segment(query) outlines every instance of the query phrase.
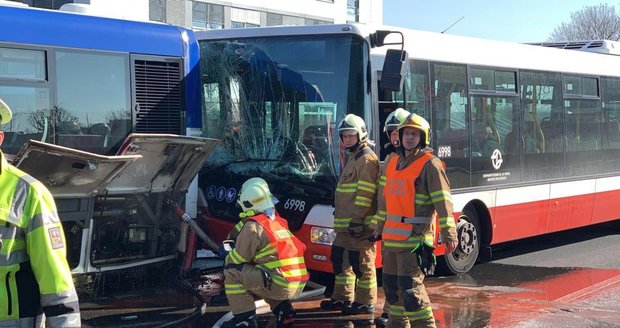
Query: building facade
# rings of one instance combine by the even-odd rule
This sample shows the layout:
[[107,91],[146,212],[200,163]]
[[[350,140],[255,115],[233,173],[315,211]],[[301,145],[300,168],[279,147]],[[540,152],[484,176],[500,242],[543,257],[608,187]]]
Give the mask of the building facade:
[[11,0],[27,4],[32,7],[52,9],[59,9],[63,4],[77,11],[84,12],[83,8],[76,7],[85,5],[89,7],[87,12],[98,15],[137,20],[149,20],[183,26],[197,30],[227,28],[236,28],[260,26],[293,25],[303,25],[357,22],[370,25],[381,25],[383,21],[383,0],[232,0],[228,1],[218,0]]

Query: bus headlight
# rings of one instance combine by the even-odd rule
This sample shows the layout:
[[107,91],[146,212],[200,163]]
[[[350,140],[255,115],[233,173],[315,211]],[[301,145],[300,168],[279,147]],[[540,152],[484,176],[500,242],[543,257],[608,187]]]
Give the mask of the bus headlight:
[[310,239],[312,243],[327,245],[332,245],[336,235],[333,229],[331,228],[320,227],[312,226],[310,232],[311,234]]

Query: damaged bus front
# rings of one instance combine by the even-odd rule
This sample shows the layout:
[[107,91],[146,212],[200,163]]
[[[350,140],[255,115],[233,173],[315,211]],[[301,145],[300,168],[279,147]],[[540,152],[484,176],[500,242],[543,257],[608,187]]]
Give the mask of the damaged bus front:
[[67,240],[67,258],[73,273],[93,273],[137,267],[152,263],[176,259],[179,251],[184,251],[187,231],[181,220],[168,205],[168,201],[179,202],[183,200],[190,184],[208,156],[217,144],[218,140],[173,135],[151,134],[130,134],[116,156],[105,156],[32,140],[19,152],[14,160],[14,165],[41,181],[54,195]]
[[334,125],[346,115],[352,113],[365,119],[373,140],[378,130],[376,120],[376,105],[372,100],[373,89],[369,56],[371,46],[377,46],[373,34],[363,31],[363,27],[356,25],[329,25],[315,26],[291,26],[201,31],[196,33],[201,53],[201,78],[204,103],[201,135],[222,140],[199,175],[199,186],[204,194],[204,205],[209,232],[221,241],[239,219],[240,208],[235,205],[242,182],[256,176],[264,178],[279,201],[275,206],[280,214],[288,220],[290,229],[307,245],[305,260],[309,269],[331,272],[330,247],[335,235],[333,229],[333,206],[334,190],[346,157]]

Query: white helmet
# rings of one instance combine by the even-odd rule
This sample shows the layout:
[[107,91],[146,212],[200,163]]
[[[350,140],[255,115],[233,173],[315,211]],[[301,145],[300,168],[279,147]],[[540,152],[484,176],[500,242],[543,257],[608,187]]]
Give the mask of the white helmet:
[[397,109],[391,112],[386,119],[383,131],[388,134],[392,131],[398,129],[399,126],[401,122],[405,120],[410,114],[410,112],[402,108],[397,108]]
[[1,99],[0,100],[0,116],[1,118],[0,125],[4,125],[8,123],[11,119],[12,118],[12,114],[11,110],[7,104]]
[[241,207],[244,212],[253,211],[256,213],[263,212],[267,209],[275,207],[272,199],[272,195],[265,180],[261,178],[256,177],[249,179],[243,183],[237,202]]
[[353,114],[347,114],[338,126],[338,134],[341,136],[344,131],[353,131],[357,132],[359,138],[359,142],[362,143],[366,141],[368,137],[368,134],[365,123],[362,118]]

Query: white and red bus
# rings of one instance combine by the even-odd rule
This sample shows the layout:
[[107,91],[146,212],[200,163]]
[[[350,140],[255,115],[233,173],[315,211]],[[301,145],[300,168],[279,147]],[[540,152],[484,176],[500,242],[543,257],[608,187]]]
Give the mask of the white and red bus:
[[[459,250],[442,258],[445,268],[455,273],[467,272],[479,258],[490,258],[491,246],[499,243],[620,218],[620,209],[613,204],[620,196],[620,67],[620,56],[485,40],[427,32],[402,30],[387,37],[386,42],[395,46],[372,47],[371,33],[358,25],[325,25],[321,26],[296,26],[208,31],[196,33],[201,49],[202,88],[204,92],[203,135],[224,140],[199,176],[199,186],[204,191],[209,209],[208,230],[221,240],[238,220],[239,209],[234,206],[239,185],[252,175],[266,178],[280,202],[276,207],[288,219],[292,229],[308,246],[306,259],[309,269],[330,271],[330,244],[333,239],[333,194],[343,157],[333,125],[349,112],[362,116],[368,124],[370,134],[379,146],[387,142],[381,128],[386,116],[397,107],[403,107],[428,119],[432,126],[432,148],[445,163],[451,184],[460,241]],[[400,49],[403,35],[408,65],[400,91],[387,90],[381,80],[387,48]],[[384,150],[377,145],[376,150],[384,159]],[[444,254],[441,245],[436,254]]]

